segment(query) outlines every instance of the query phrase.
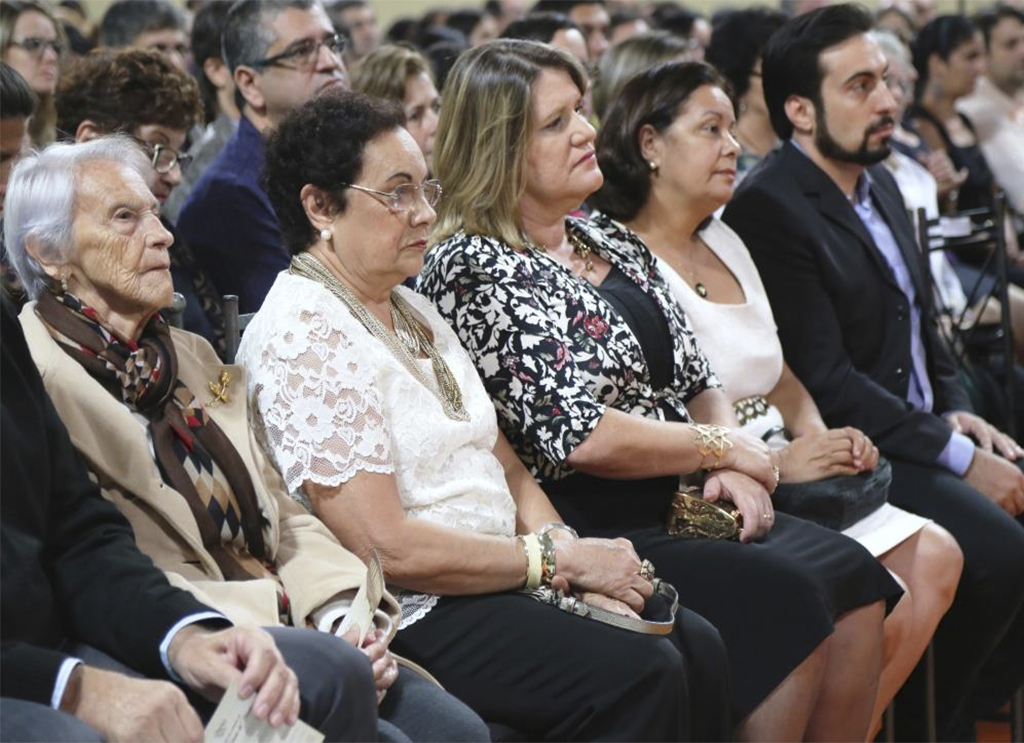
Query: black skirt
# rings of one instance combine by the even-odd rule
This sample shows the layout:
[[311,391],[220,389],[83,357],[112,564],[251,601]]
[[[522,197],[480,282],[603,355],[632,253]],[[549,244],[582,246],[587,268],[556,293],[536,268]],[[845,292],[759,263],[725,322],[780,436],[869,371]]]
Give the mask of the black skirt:
[[565,521],[577,528],[581,536],[626,537],[632,541],[639,555],[655,564],[657,575],[675,585],[682,605],[704,617],[719,630],[727,650],[730,668],[732,717],[740,723],[834,630],[834,620],[849,611],[885,599],[890,610],[902,594],[902,589],[879,562],[856,541],[812,523],[777,512],[773,529],[760,541],[745,544],[727,540],[677,538],[668,535],[664,521],[678,478],[662,478],[640,481],[613,481],[580,474],[544,486]]

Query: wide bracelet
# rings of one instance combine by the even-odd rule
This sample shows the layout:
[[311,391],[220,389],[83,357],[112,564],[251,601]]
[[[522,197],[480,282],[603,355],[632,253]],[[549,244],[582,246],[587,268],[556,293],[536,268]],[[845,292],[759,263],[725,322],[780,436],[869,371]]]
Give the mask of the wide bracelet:
[[541,532],[537,534],[541,550],[541,584],[549,586],[557,571],[555,546],[554,542],[549,534],[545,532]]
[[[709,424],[690,424],[693,431],[693,442],[702,457],[700,467],[706,470],[714,469],[720,466],[723,456],[733,445],[728,436],[730,429],[724,426]],[[707,463],[708,458],[714,456],[714,463]]]
[[527,558],[526,589],[534,589],[540,587],[542,579],[542,552],[540,539],[537,535],[532,534],[518,535],[518,538],[523,544]]
[[553,531],[564,531],[570,535],[575,539],[579,539],[578,534],[575,529],[563,523],[557,522],[549,522],[540,528],[536,533],[539,535],[546,535]]

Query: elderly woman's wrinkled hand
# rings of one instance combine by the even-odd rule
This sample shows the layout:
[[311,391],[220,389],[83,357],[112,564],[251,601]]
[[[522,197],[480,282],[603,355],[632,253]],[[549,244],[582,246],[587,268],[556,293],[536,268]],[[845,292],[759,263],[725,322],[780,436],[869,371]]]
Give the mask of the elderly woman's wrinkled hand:
[[593,592],[621,602],[636,612],[642,611],[645,602],[653,593],[652,583],[641,576],[641,561],[629,540],[621,538],[613,540],[587,538],[556,542],[556,560],[558,576],[564,578],[574,590],[581,592]]

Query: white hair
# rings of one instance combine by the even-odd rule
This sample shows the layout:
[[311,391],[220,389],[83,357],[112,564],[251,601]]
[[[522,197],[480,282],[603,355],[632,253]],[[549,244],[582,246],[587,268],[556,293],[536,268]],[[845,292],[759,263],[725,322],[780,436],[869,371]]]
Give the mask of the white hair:
[[35,241],[42,257],[57,264],[66,262],[73,251],[73,220],[78,172],[85,162],[110,161],[124,166],[136,172],[145,180],[150,176],[151,164],[141,148],[132,138],[122,135],[111,135],[80,144],[57,143],[27,155],[16,164],[9,179],[4,206],[4,241],[13,265],[31,299],[37,299],[52,281],[39,262],[29,254],[25,244],[31,239]]
[[912,62],[909,51],[905,43],[893,32],[887,29],[879,28],[875,28],[870,31],[868,36],[878,44],[884,54],[888,57],[896,59],[905,66],[912,66]]

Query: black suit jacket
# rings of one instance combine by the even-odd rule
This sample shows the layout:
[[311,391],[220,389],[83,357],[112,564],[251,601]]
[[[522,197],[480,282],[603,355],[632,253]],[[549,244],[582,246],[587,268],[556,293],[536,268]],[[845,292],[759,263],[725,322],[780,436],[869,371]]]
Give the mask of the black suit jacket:
[[[828,175],[788,142],[750,173],[725,211],[723,219],[743,238],[755,261],[769,296],[788,363],[815,399],[829,426],[852,425],[864,431],[886,455],[932,465],[949,441],[952,429],[937,415],[913,409],[907,401],[911,367],[911,318],[907,301],[884,258],[852,206]],[[895,181],[882,165],[870,167],[872,201],[894,234],[914,283],[918,304],[926,291],[913,229]],[[958,381],[954,361],[929,316],[922,314],[922,331],[936,413],[971,409],[968,396]]]
[[0,501],[0,695],[49,704],[61,664],[68,657],[60,648],[66,640],[88,643],[149,677],[166,678],[158,647],[170,629],[185,616],[211,610],[183,591],[172,587],[161,572],[137,549],[129,523],[92,483],[46,393],[13,310],[4,299],[0,329],[2,394],[0,398]]

